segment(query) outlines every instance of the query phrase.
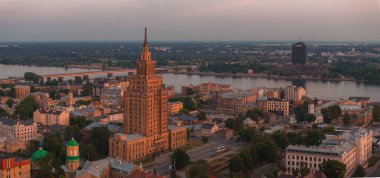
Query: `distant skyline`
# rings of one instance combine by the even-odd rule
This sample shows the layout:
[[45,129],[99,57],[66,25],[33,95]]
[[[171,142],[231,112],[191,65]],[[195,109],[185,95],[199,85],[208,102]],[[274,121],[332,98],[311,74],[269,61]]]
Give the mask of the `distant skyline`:
[[380,0],[246,0],[59,0],[0,0],[0,41],[134,41],[143,39],[143,27],[149,27],[149,41],[268,41],[298,40],[299,35],[304,40],[309,41],[314,39],[318,41],[380,41]]

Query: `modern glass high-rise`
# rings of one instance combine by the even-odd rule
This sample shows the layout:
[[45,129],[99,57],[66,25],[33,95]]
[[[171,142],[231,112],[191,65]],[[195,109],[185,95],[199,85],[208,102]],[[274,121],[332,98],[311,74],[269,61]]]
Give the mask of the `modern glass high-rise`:
[[306,46],[303,42],[299,42],[292,45],[292,64],[295,65],[299,64],[302,65],[306,64]]

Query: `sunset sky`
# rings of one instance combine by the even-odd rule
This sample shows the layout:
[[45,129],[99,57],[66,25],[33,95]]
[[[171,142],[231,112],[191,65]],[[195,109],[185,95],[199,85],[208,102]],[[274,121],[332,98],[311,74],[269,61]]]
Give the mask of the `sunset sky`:
[[104,40],[111,41],[115,40],[120,41],[141,40],[144,26],[148,27],[150,40],[198,41],[211,40],[223,41],[234,40],[297,40],[299,35],[304,40],[312,40],[314,36],[316,40],[341,40],[380,41],[380,0],[0,0],[0,41],[99,41]]

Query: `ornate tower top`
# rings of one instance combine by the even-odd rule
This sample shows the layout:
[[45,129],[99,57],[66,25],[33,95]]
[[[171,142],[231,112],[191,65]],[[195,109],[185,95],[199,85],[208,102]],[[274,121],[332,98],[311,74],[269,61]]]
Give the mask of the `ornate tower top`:
[[149,51],[149,47],[147,37],[147,28],[145,28],[144,41],[143,48],[143,52],[142,50],[140,58],[137,62],[136,65],[137,71],[137,75],[144,76],[148,76],[155,75],[155,64],[156,62],[152,60],[151,56],[151,52]]
[[145,31],[144,42],[143,46],[146,47],[144,46],[148,46],[147,37],[147,29],[145,26]]
[[150,61],[151,59],[151,52],[149,51],[149,47],[147,37],[147,28],[145,27],[144,41],[143,46],[143,51],[141,52],[141,56],[140,60],[145,61]]

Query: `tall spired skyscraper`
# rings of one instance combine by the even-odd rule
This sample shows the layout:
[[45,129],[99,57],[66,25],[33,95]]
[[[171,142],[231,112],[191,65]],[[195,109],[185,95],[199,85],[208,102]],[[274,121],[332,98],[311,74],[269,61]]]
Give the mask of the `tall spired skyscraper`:
[[167,146],[163,146],[168,142],[167,132],[168,134],[168,125],[167,102],[168,104],[167,92],[163,86],[162,75],[157,75],[155,69],[156,61],[151,59],[151,54],[147,40],[147,30],[145,27],[145,37],[140,59],[136,61],[137,73],[128,77],[129,83],[124,96],[125,111],[124,126],[127,134],[140,134],[149,137],[153,137],[154,143],[161,143],[155,146],[163,147],[161,149],[167,149]]
[[140,58],[136,63],[136,73],[128,76],[129,85],[124,94],[124,121],[125,133],[116,134],[109,139],[109,156],[117,159],[131,161],[140,160],[153,153],[171,150],[185,146],[187,139],[186,128],[173,126],[168,127],[168,102],[167,91],[164,86],[162,76],[157,74],[155,70],[156,61],[152,60],[147,39],[147,30],[145,27],[145,37],[143,47]]

